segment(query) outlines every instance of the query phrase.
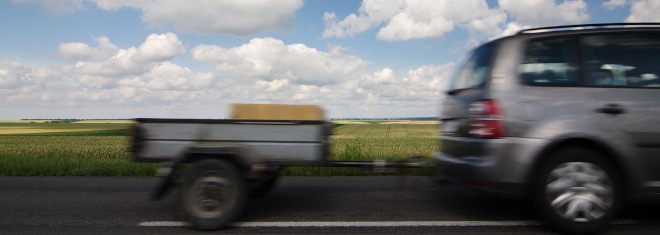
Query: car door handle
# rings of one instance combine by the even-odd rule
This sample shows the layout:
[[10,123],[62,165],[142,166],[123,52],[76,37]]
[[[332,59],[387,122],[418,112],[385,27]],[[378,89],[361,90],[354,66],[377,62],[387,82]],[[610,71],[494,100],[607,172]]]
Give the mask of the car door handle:
[[625,111],[623,107],[621,105],[617,104],[608,104],[603,107],[597,109],[596,111],[600,113],[602,113],[616,115],[620,114],[625,113]]

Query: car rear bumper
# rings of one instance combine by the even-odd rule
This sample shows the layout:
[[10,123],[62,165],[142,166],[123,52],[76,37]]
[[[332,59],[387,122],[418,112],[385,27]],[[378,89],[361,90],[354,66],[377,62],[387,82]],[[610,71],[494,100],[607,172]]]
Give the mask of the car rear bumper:
[[[534,159],[538,154],[544,145],[545,141],[540,139],[522,138],[509,138],[504,139],[492,140],[480,140],[466,145],[462,142],[463,146],[478,145],[481,151],[473,151],[467,150],[462,152],[474,153],[474,155],[462,156],[453,156],[442,151],[434,153],[433,158],[435,168],[434,172],[436,179],[446,182],[448,181],[472,187],[484,191],[508,196],[519,197],[525,196],[529,177],[532,170]],[[443,137],[443,144],[448,144],[459,141],[476,141],[471,139],[456,137]]]

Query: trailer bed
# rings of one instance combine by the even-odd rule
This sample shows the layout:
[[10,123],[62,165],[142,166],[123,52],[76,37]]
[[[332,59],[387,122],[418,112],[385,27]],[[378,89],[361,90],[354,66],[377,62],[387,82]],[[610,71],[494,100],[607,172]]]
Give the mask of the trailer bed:
[[137,124],[133,128],[133,156],[135,162],[164,162],[173,161],[191,153],[191,149],[223,149],[230,148],[237,149],[246,164],[254,164],[267,161],[306,162],[324,162],[328,156],[329,135],[332,131],[332,124],[324,121],[316,121],[250,120],[218,119],[165,119],[141,118],[136,120]]

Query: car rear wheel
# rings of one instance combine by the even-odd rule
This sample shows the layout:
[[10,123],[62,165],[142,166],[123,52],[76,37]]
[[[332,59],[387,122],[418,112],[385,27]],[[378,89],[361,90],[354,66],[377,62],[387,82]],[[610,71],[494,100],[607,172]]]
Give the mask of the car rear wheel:
[[536,178],[533,190],[534,202],[543,216],[554,226],[564,232],[576,234],[594,233],[603,229],[608,225],[621,207],[623,200],[623,189],[620,176],[611,163],[594,151],[581,148],[567,148],[558,150],[549,157]]

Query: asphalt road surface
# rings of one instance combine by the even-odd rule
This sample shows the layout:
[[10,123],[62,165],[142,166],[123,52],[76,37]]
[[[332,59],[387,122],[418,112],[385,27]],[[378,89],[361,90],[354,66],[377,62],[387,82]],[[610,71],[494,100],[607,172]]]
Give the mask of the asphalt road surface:
[[[245,213],[234,226],[218,233],[252,234],[406,234],[554,234],[553,230],[543,224],[529,207],[521,201],[493,197],[463,188],[437,186],[426,177],[284,177],[276,188],[265,197],[250,199]],[[176,197],[172,194],[162,201],[150,201],[148,197],[151,189],[157,182],[157,178],[145,177],[0,177],[0,234],[154,234],[175,234],[198,233],[187,226],[177,209]],[[660,203],[630,206],[604,234],[660,234]]]

